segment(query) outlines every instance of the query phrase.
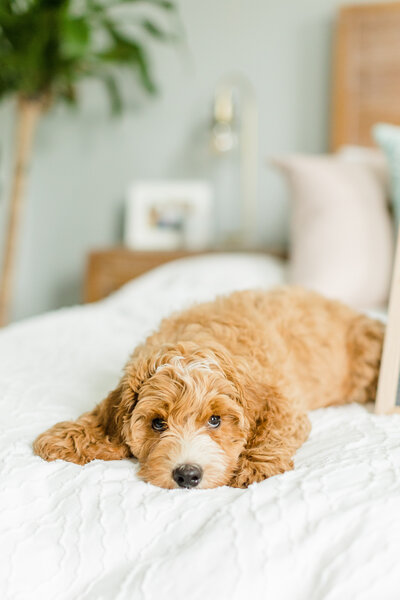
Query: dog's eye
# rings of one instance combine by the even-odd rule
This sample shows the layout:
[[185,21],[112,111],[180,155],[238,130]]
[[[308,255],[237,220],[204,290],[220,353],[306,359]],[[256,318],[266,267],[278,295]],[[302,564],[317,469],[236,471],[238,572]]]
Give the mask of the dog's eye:
[[152,420],[152,429],[158,432],[165,431],[163,430],[167,429],[167,425],[163,419],[161,418],[156,418]]
[[220,426],[221,422],[221,417],[216,415],[212,415],[208,421],[209,426],[213,428],[217,428]]

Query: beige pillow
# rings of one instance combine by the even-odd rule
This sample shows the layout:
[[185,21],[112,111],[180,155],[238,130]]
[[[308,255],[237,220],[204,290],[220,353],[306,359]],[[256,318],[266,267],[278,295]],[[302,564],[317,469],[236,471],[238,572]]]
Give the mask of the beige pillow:
[[362,157],[348,159],[341,155],[323,156],[293,155],[275,159],[271,162],[283,171],[289,182],[292,198],[291,227],[291,256],[289,275],[291,283],[313,289],[330,297],[338,299],[358,308],[373,308],[383,306],[387,300],[391,275],[394,246],[394,234],[385,191],[386,183],[382,174],[381,156],[375,164],[369,155],[365,161]]

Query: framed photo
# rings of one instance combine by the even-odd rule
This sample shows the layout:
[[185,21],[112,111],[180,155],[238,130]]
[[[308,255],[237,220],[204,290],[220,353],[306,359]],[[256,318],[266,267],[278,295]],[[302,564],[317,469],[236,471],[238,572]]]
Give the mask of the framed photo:
[[388,413],[400,413],[400,229],[399,231],[391,287],[388,316],[382,356],[375,410],[379,414]]
[[201,250],[209,247],[213,239],[212,189],[209,183],[200,181],[160,181],[146,182],[136,182],[130,188],[128,194],[125,227],[125,242],[128,247],[138,250],[176,250],[180,249]]

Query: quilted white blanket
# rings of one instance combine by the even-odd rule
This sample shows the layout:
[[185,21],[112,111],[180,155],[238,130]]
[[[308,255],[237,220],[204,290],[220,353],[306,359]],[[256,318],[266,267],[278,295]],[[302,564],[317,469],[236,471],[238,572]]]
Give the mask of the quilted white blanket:
[[109,299],[95,305],[64,310],[9,327],[0,333],[0,594],[2,600],[175,600],[187,599],[350,600],[399,600],[400,588],[400,416],[376,417],[364,407],[355,406],[317,411],[312,415],[313,429],[309,440],[296,455],[295,470],[244,490],[225,488],[204,491],[162,490],[137,480],[134,461],[94,462],[84,467],[58,461],[48,464],[32,454],[31,443],[37,434],[57,421],[74,418],[103,398],[118,380],[122,366],[131,350],[171,310],[236,288],[265,287],[284,281],[282,264],[257,255],[189,259],[165,266],[130,284]]

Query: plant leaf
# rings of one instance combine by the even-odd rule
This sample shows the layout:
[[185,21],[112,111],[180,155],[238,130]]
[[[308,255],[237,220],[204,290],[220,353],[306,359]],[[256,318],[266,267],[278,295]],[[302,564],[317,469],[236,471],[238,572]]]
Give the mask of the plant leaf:
[[111,109],[113,114],[120,114],[122,110],[123,106],[122,96],[121,95],[118,86],[114,77],[111,74],[107,74],[101,77],[108,93],[110,99]]
[[129,38],[119,32],[111,22],[106,22],[107,28],[112,38],[113,42],[112,46],[104,53],[101,54],[103,58],[111,62],[117,61],[128,66],[137,67],[139,76],[143,86],[148,93],[154,94],[158,91],[150,71],[150,62],[146,53],[140,44]]
[[169,33],[164,31],[151,21],[149,20],[143,20],[142,23],[143,29],[152,36],[162,41],[169,41],[174,37]]
[[153,94],[157,93],[158,89],[152,77],[149,65],[149,61],[144,51],[138,46],[138,65],[140,78],[144,87],[148,93]]
[[158,4],[163,8],[170,11],[175,10],[176,8],[175,4],[173,2],[166,0],[160,0],[160,1],[156,3]]
[[61,51],[66,58],[74,58],[82,56],[85,54],[90,42],[90,30],[88,22],[83,18],[66,18],[63,24],[62,33],[62,47]]

